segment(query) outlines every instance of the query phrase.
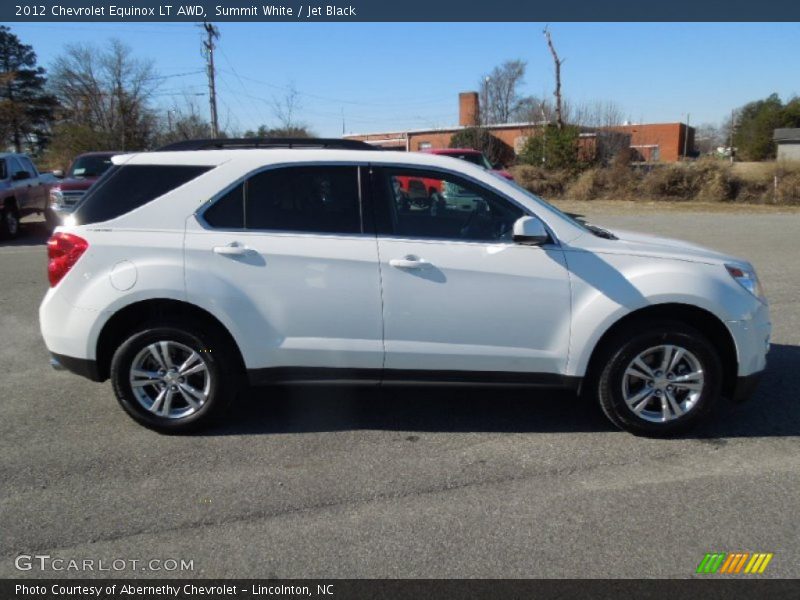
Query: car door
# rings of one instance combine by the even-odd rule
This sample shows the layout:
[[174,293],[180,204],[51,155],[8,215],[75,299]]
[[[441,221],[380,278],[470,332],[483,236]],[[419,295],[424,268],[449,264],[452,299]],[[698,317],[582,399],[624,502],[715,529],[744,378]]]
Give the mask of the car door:
[[37,211],[46,209],[48,197],[48,189],[43,185],[38,171],[30,159],[26,156],[20,156],[18,158],[24,170],[31,175],[27,182],[29,184],[28,191],[28,209]]
[[24,215],[27,211],[31,203],[31,181],[30,177],[21,179],[17,179],[17,174],[23,171],[27,172],[27,170],[16,156],[10,156],[6,158],[10,185],[13,191],[13,195],[16,201],[20,214]]
[[188,299],[225,316],[239,343],[252,378],[259,382],[280,379],[379,378],[383,360],[381,298],[375,234],[363,232],[360,173],[357,165],[316,165],[269,167],[235,184],[211,202],[209,207],[187,223],[185,246],[185,268]]
[[[383,295],[385,378],[484,379],[518,380],[547,383],[564,370],[568,354],[570,311],[570,287],[563,253],[555,241],[541,246],[520,245],[512,242],[512,224],[526,212],[518,204],[477,182],[452,173],[401,167],[372,168],[372,199],[375,212]],[[402,183],[417,180],[437,180],[425,209],[407,202]]]

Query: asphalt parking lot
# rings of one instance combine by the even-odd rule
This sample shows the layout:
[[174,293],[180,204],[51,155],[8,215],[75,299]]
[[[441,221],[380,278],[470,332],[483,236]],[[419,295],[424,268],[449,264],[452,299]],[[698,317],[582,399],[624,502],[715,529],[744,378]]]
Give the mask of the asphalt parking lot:
[[118,408],[109,383],[97,384],[50,369],[38,330],[37,309],[46,288],[44,233],[30,223],[23,238],[0,249],[0,577],[40,576],[75,577],[92,573],[17,571],[14,558],[20,554],[43,554],[70,559],[192,559],[193,572],[121,572],[114,575],[218,577],[690,577],[707,551],[775,553],[764,577],[800,576],[800,527],[796,516],[800,500],[800,237],[800,213],[722,214],[648,211],[641,215],[587,214],[598,224],[679,237],[750,258],[757,267],[771,301],[774,332],[768,372],[752,402],[721,411],[714,422],[682,439],[648,440],[614,430],[595,408],[562,395],[455,388],[377,390],[313,388],[262,389],[248,395],[216,429],[190,437],[165,437],[138,426]]

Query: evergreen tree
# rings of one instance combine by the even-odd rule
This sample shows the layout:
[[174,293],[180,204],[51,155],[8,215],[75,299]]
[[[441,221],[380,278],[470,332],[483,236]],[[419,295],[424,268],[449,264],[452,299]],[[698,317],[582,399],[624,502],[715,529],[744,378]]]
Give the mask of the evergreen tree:
[[32,47],[21,43],[18,37],[12,33],[8,27],[0,25],[0,147],[13,147],[16,152],[29,151],[38,155],[49,141],[50,130],[57,105],[56,98],[45,91],[46,80],[45,70],[37,65],[37,59]]

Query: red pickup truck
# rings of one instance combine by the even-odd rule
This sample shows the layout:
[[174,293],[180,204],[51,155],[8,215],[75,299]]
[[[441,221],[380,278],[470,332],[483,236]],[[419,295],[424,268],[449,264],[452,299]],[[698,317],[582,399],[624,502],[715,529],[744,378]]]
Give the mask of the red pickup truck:
[[53,220],[49,224],[51,228],[63,223],[65,218],[73,212],[77,204],[86,192],[112,165],[111,158],[121,152],[102,151],[82,154],[75,158],[66,173],[55,172],[59,180],[50,191],[50,210],[47,215]]
[[[443,193],[443,181],[439,179],[434,179],[418,177],[395,177],[404,197],[408,199],[408,203],[419,208],[429,208],[432,204],[434,195]],[[445,148],[441,149],[425,149],[420,152],[448,156],[466,161],[492,171],[505,179],[513,180],[513,176],[505,170],[492,165],[482,152],[474,149],[464,148]]]

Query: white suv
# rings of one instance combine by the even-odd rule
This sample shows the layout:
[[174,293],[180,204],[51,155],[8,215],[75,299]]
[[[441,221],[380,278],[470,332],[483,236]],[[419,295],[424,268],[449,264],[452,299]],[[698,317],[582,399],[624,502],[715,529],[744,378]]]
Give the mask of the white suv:
[[[752,266],[748,262],[680,241],[601,229],[576,220],[509,181],[461,160],[428,154],[373,151],[354,142],[311,140],[302,145],[263,141],[183,143],[171,150],[120,156],[48,242],[50,288],[40,308],[41,330],[54,364],[100,382],[110,378],[122,407],[141,424],[160,430],[184,430],[207,422],[247,384],[296,382],[497,384],[568,389],[595,397],[612,423],[632,432],[663,436],[695,423],[722,397],[747,397],[764,367],[770,334],[768,308]],[[416,180],[438,180],[424,209],[403,197]]]

